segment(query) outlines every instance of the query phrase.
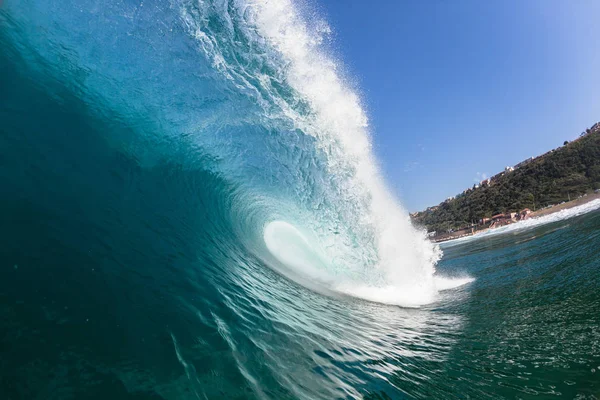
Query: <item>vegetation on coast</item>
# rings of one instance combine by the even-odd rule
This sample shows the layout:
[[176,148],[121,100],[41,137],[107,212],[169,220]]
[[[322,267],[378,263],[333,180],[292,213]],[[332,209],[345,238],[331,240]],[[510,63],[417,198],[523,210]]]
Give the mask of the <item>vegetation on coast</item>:
[[526,208],[535,210],[575,198],[581,195],[600,189],[600,122],[582,133],[581,137],[541,156],[517,164],[514,170],[508,170],[466,190],[462,193],[435,206],[411,215],[414,222],[425,227],[430,231],[442,232],[459,229],[477,223],[482,219],[501,213],[516,212]]

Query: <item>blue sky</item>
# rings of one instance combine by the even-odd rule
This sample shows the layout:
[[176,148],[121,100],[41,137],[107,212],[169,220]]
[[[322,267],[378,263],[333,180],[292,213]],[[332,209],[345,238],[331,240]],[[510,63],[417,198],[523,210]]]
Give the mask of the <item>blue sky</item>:
[[523,1],[428,0],[412,1],[317,0],[318,6],[332,28],[334,51],[361,92],[370,120],[376,153],[388,182],[408,209],[413,212],[435,204],[471,186],[485,175],[490,176],[528,157],[541,154],[571,139],[600,119],[600,1],[529,0]]

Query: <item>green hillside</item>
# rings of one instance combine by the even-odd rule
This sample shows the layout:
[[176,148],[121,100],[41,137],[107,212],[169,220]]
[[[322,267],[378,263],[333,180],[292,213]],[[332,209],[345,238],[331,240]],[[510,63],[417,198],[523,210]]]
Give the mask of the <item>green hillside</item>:
[[483,183],[480,187],[469,189],[452,199],[447,200],[436,206],[412,215],[413,221],[418,224],[426,226],[429,231],[443,231],[460,228],[496,214],[522,210],[528,208],[535,210],[549,205],[556,204],[600,188],[600,123],[585,131],[580,138],[534,159],[523,163],[512,171],[499,174],[491,178],[489,183]]

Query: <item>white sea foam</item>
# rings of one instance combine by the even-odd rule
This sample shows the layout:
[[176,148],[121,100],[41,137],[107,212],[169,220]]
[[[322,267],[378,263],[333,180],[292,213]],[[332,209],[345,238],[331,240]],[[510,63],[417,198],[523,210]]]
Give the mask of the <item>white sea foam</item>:
[[406,307],[417,307],[435,300],[436,292],[456,288],[475,280],[469,277],[456,278],[452,277],[435,276],[432,282],[425,280],[408,285],[401,285],[393,281],[388,281],[381,285],[374,286],[357,281],[350,275],[346,274],[338,275],[330,267],[326,256],[317,242],[310,239],[294,226],[284,221],[274,221],[267,224],[264,229],[264,240],[267,248],[276,261],[269,263],[270,266],[289,278],[294,280],[311,289],[327,295],[338,294],[361,298],[370,301],[387,304],[400,305]]
[[455,277],[435,276],[434,280],[436,288],[439,291],[454,289],[472,282],[474,281],[474,278],[466,276],[460,277]]

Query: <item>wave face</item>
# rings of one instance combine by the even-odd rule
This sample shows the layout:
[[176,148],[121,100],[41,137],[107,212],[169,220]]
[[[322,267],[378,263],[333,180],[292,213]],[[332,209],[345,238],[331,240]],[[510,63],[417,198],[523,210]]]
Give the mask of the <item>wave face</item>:
[[[80,94],[86,103],[111,110],[134,129],[126,138],[108,132],[106,136],[115,146],[131,153],[149,167],[158,159],[178,157],[179,162],[217,174],[225,185],[214,189],[226,209],[214,221],[217,226],[234,234],[230,239],[274,269],[304,285],[391,304],[413,306],[431,302],[437,292],[433,276],[440,252],[417,230],[412,227],[406,213],[384,185],[372,153],[368,123],[358,95],[339,72],[341,68],[325,49],[329,27],[314,13],[303,11],[290,1],[173,1],[167,4],[151,2],[99,6],[96,2],[76,1],[63,3],[30,1],[10,12],[11,22],[20,29],[18,40],[42,68],[50,68],[58,79]],[[273,256],[264,240],[265,228],[274,221],[283,221],[302,233],[308,251],[319,257],[323,280],[303,270],[299,263],[281,261],[290,257]]]

